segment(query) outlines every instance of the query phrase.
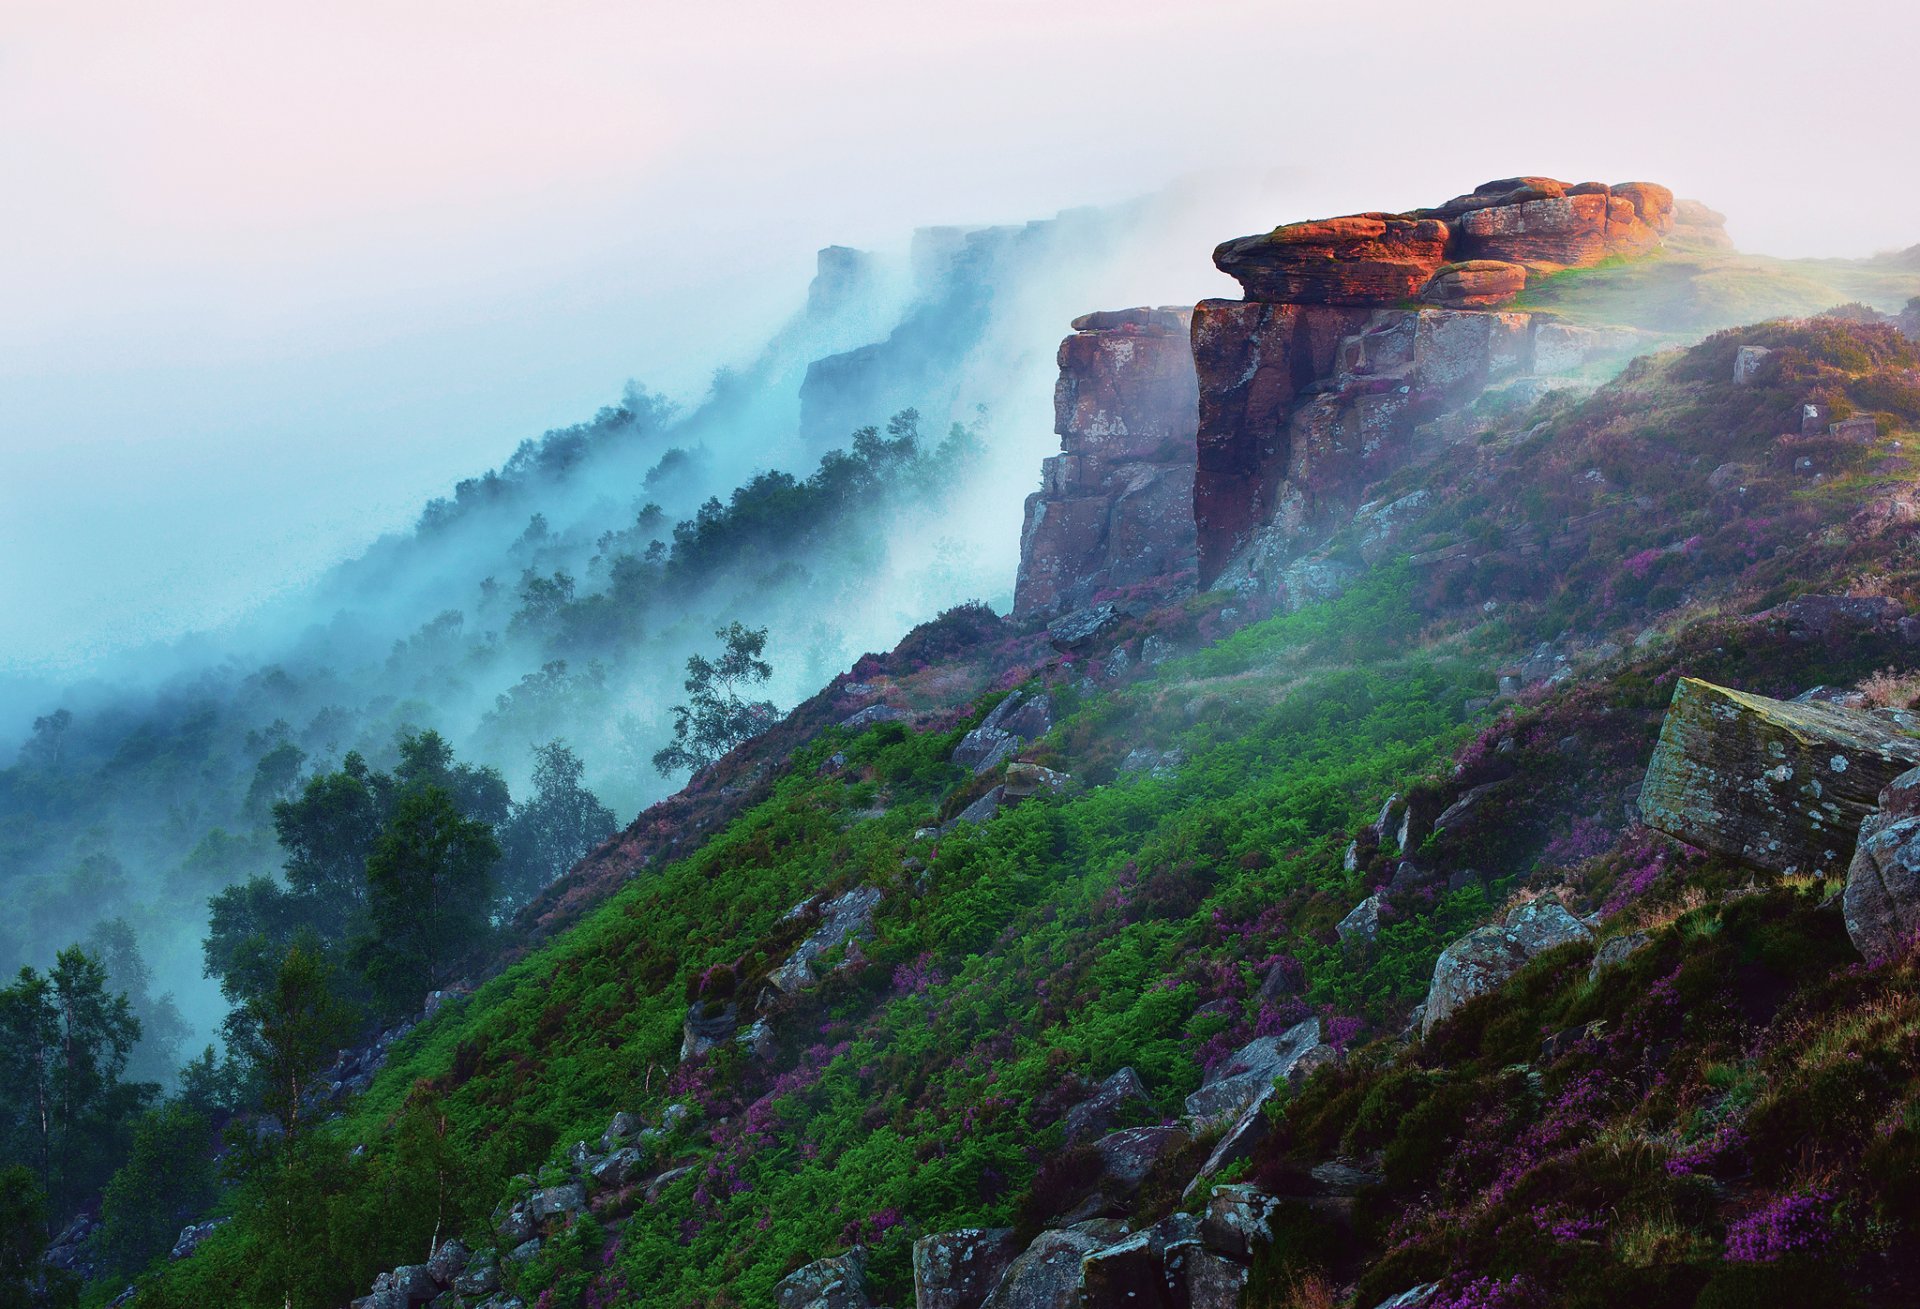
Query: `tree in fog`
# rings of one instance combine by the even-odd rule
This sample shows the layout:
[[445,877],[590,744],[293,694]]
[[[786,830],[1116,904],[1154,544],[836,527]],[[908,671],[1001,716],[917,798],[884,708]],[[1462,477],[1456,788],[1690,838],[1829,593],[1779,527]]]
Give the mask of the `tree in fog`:
[[674,741],[653,755],[654,768],[664,777],[682,769],[698,772],[739,744],[773,724],[778,711],[770,701],[748,701],[740,691],[771,679],[772,665],[762,658],[768,629],[748,629],[737,621],[715,632],[725,648],[716,661],[697,653],[689,658],[684,686],[690,700],[671,709],[675,719]]
[[499,833],[503,852],[497,889],[498,912],[503,918],[524,905],[617,827],[614,813],[582,784],[584,769],[579,757],[560,740],[555,740],[534,748],[533,795],[516,805]]

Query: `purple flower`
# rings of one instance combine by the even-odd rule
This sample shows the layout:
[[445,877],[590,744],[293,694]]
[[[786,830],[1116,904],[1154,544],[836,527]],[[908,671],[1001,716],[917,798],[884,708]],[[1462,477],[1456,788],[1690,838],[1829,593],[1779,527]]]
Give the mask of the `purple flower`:
[[1778,1195],[1757,1210],[1734,1222],[1728,1229],[1725,1254],[1730,1261],[1742,1263],[1772,1263],[1788,1257],[1821,1254],[1831,1245],[1833,1238],[1830,1213],[1835,1198],[1827,1193],[1791,1194]]

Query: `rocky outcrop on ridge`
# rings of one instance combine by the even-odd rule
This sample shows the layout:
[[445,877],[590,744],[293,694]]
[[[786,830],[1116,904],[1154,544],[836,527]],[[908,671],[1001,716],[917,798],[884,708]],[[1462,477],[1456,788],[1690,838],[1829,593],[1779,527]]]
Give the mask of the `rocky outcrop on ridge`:
[[1084,605],[1101,589],[1133,587],[1160,578],[1167,587],[1191,572],[1194,561],[1193,489],[1197,393],[1189,335],[1190,311],[1184,308],[1136,309],[1083,315],[1060,347],[1054,409],[1063,452],[1044,461],[1042,489],[1027,498],[1014,610],[1017,615],[1047,617]]
[[[1371,213],[1290,225],[1224,243],[1215,252],[1216,265],[1242,283],[1243,301],[1203,300],[1193,311],[1192,340],[1200,391],[1195,496],[1200,581],[1252,588],[1274,584],[1307,544],[1358,506],[1366,486],[1455,434],[1436,421],[1493,387],[1575,371],[1593,359],[1632,352],[1634,335],[1590,332],[1542,315],[1496,311],[1522,292],[1534,276],[1652,251],[1675,226],[1677,206],[1671,192],[1652,183],[1574,184],[1523,176],[1491,182],[1436,208],[1402,215]],[[1710,210],[1686,214],[1705,223]]]

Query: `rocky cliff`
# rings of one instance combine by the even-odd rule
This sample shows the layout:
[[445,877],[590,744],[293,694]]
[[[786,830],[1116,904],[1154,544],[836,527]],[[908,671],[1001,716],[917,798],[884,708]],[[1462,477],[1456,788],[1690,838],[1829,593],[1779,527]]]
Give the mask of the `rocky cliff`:
[[[1543,387],[1533,379],[1563,377],[1598,359],[1623,357],[1645,342],[1630,332],[1595,331],[1536,313],[1501,310],[1537,278],[1611,258],[1647,255],[1675,228],[1676,203],[1667,189],[1648,183],[1570,185],[1546,178],[1523,177],[1489,183],[1436,208],[1405,214],[1370,213],[1288,225],[1221,244],[1213,258],[1245,291],[1242,301],[1202,300],[1193,313],[1192,338],[1200,390],[1195,503],[1201,581],[1262,588],[1278,583],[1285,565],[1359,505],[1366,486],[1441,443],[1469,434],[1457,411],[1494,388],[1531,400]],[[1684,209],[1690,240],[1710,242],[1717,214],[1693,204]]]
[[1074,333],[1060,344],[1054,427],[1062,440],[1062,453],[1044,460],[1042,489],[1027,498],[1014,609],[1019,616],[1047,616],[1084,605],[1106,590],[1147,587],[1163,593],[1191,579],[1195,561],[1193,500],[1197,390],[1189,339],[1190,310],[1183,307],[1093,313],[1074,320]]

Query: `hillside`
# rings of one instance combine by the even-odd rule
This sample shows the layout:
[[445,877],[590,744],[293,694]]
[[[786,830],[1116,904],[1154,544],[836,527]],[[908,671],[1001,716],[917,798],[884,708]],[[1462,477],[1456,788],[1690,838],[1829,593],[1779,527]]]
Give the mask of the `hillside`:
[[522,913],[490,976],[341,1063],[313,1048],[273,1123],[234,1105],[219,1219],[136,1279],[128,1304],[865,1306],[1441,1306],[1902,1304],[1920,1295],[1913,1170],[1920,1130],[1907,791],[1879,789],[1920,758],[1914,438],[1920,433],[1919,279],[1892,265],[1789,265],[1725,252],[1710,218],[1652,186],[1498,182],[1432,210],[1294,225],[1220,247],[1247,299],[1083,316],[1059,352],[1055,454],[1028,503],[1013,617],[963,604],[866,657],[594,851]]

